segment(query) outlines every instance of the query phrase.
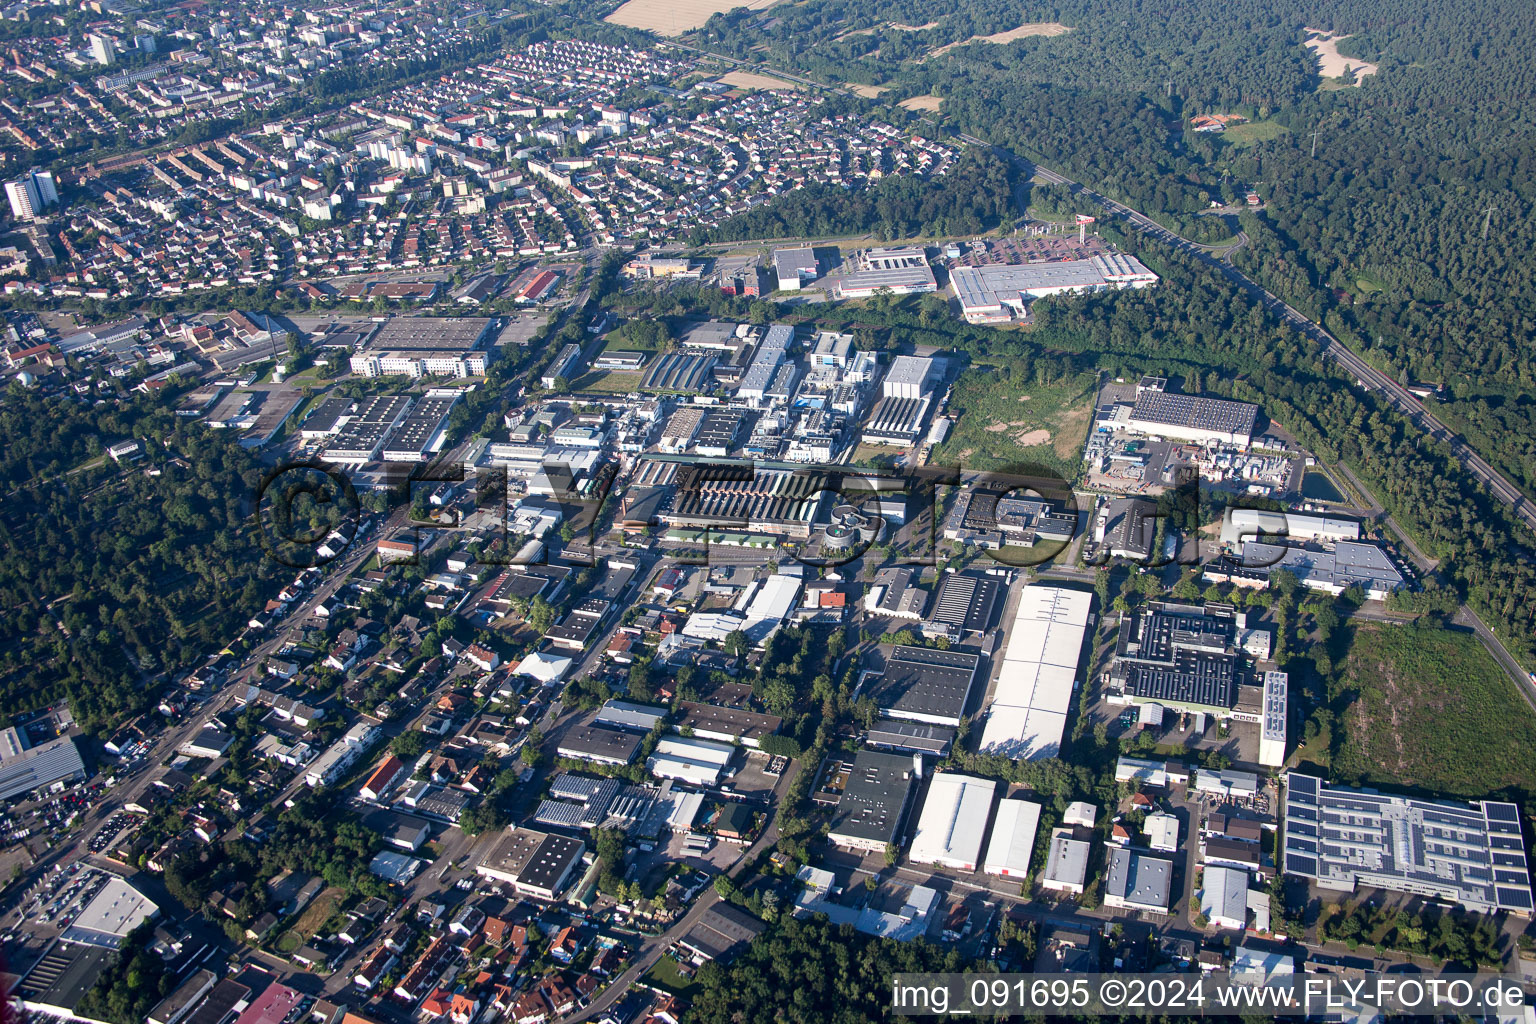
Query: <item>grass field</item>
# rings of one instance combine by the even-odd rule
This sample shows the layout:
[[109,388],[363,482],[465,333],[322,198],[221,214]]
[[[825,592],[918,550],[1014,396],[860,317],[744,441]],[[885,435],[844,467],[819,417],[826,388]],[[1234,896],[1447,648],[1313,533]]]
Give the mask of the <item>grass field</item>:
[[297,933],[305,943],[313,938],[346,896],[345,890],[333,886],[325,889],[305,910],[290,932]]
[[571,390],[578,391],[598,392],[608,394],[629,394],[637,391],[645,376],[641,373],[625,373],[606,371],[595,371],[584,375],[572,383]]
[[1033,463],[1058,472],[1064,480],[1075,480],[1092,413],[1095,378],[1087,373],[1050,386],[1013,386],[1002,368],[979,365],[965,371],[956,382],[949,409],[953,427],[947,440],[935,451],[932,461],[985,470],[1002,468],[1010,464]]
[[942,104],[942,98],[932,95],[918,95],[900,101],[899,106],[905,109],[929,112],[935,112],[939,110]]
[[772,6],[780,0],[748,0],[744,3],[733,0],[629,0],[605,19],[607,22],[673,36],[680,35],[702,27],[714,13],[722,13],[742,7],[758,11]]
[[1449,796],[1481,797],[1510,788],[1536,794],[1536,715],[1474,635],[1458,632],[1365,625],[1357,628],[1331,690],[1337,723],[1332,736],[1331,767],[1334,780],[1413,786]]
[[697,982],[683,977],[676,962],[668,956],[662,956],[643,979],[645,983],[676,994],[685,999],[690,998],[698,987]]
[[1285,127],[1273,121],[1259,121],[1230,126],[1221,133],[1221,138],[1236,148],[1246,148],[1261,142],[1269,141],[1287,132]]

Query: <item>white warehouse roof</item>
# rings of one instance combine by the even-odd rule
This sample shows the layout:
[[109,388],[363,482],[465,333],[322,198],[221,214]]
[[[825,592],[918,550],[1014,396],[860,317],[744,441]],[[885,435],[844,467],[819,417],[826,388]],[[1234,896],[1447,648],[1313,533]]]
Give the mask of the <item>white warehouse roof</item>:
[[1028,874],[1042,808],[1039,803],[1021,799],[1003,799],[999,805],[984,863],[986,873],[1006,877],[1022,877]]
[[1022,590],[981,740],[981,751],[1028,759],[1056,756],[1060,751],[1092,600],[1090,592],[1030,584]]
[[951,773],[941,773],[933,776],[910,851],[910,858],[915,863],[939,865],[967,871],[976,869],[996,787],[995,781]]

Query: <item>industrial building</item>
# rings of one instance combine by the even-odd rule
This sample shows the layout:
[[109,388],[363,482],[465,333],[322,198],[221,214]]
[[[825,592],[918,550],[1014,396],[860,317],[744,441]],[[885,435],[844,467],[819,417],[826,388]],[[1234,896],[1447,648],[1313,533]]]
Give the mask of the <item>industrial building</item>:
[[657,743],[652,754],[647,760],[647,771],[659,778],[676,780],[702,786],[717,786],[734,754],[734,748],[724,744],[686,737],[665,737]]
[[609,700],[598,710],[593,723],[615,728],[632,730],[643,733],[648,733],[659,723],[665,720],[668,714],[668,709],[619,700]]
[[66,736],[57,738],[6,757],[0,764],[0,801],[14,800],[55,784],[82,781],[86,778],[86,771],[78,748],[72,738]]
[[1269,670],[1254,676],[1245,656],[1267,660],[1273,639],[1269,631],[1248,627],[1246,613],[1226,604],[1188,605],[1169,602],[1155,602],[1122,618],[1114,659],[1109,673],[1111,701],[1207,713],[1260,725],[1260,762],[1274,767],[1283,763],[1287,741],[1288,711],[1288,674]]
[[[1365,543],[1340,541],[1329,552],[1251,541],[1243,542],[1237,567],[1243,575],[1230,578],[1234,584],[1267,586],[1270,575],[1279,569],[1292,573],[1304,587],[1337,596],[1349,588],[1358,586],[1369,600],[1384,600],[1407,584],[1400,569],[1380,546]],[[1222,563],[1215,563],[1218,573]]]
[[1529,917],[1534,905],[1518,805],[1494,801],[1459,803],[1420,799],[1332,785],[1314,776],[1291,772],[1286,777],[1283,865],[1285,873],[1310,880],[1323,889],[1351,892],[1359,886],[1382,888],[1451,902],[1473,911],[1488,912],[1503,910]]
[[678,941],[678,945],[695,964],[727,958],[757,937],[766,928],[762,921],[728,903],[722,902],[709,907],[695,924]]
[[1236,552],[1248,541],[1258,540],[1263,537],[1282,538],[1292,541],[1335,543],[1342,541],[1359,541],[1360,523],[1354,520],[1254,509],[1235,508],[1230,506],[1223,513],[1220,538],[1222,545]]
[[1047,500],[1014,493],[1003,494],[980,487],[961,490],[945,518],[942,530],[942,538],[991,550],[1007,546],[1033,547],[1038,543],[1067,543],[1077,534],[1078,513]]
[[578,373],[582,352],[581,346],[575,343],[568,343],[560,350],[541,376],[541,385],[546,389],[555,389],[561,380],[569,382],[574,380]]
[[962,871],[976,871],[981,858],[981,850],[997,785],[997,781],[950,773],[939,773],[932,777],[909,852],[912,863],[938,865]]
[[953,745],[958,731],[951,727],[915,722],[883,719],[876,722],[866,733],[864,743],[877,749],[928,755],[934,757],[945,757]]
[[757,346],[751,362],[739,381],[736,392],[737,398],[755,407],[761,404],[775,384],[776,377],[788,357],[788,352],[794,340],[794,328],[786,325],[770,325]]
[[449,415],[463,393],[456,389],[433,389],[427,393],[385,439],[382,450],[383,460],[387,462],[420,462],[441,451],[446,439],[446,427]]
[[492,333],[493,320],[489,318],[392,317],[384,322],[350,359],[352,373],[367,377],[401,375],[417,378],[428,376],[464,377],[485,375],[492,354],[483,348]]
[[1042,889],[1080,895],[1085,889],[1090,842],[1075,838],[1072,828],[1057,828],[1052,833],[1046,865],[1040,879]]
[[806,246],[778,249],[773,252],[773,262],[778,289],[788,291],[798,291],[807,283],[816,279],[819,273],[818,263],[812,246]]
[[521,894],[547,900],[554,900],[564,888],[585,852],[585,844],[578,839],[521,828],[511,828],[502,836],[476,867],[476,872],[485,877],[512,885]]
[[1110,907],[1163,914],[1169,912],[1173,865],[1172,861],[1150,855],[1138,850],[1107,843],[1107,868],[1103,903]]
[[866,672],[860,683],[860,692],[874,700],[882,715],[887,717],[958,728],[977,675],[980,662],[979,655],[963,649],[944,650],[898,645],[889,652],[882,670]]
[[948,573],[943,577],[927,621],[947,627],[956,634],[986,631],[990,628],[998,606],[1005,592],[997,579],[968,573]]
[[1002,877],[1023,878],[1028,876],[1043,805],[1032,801],[1016,798],[1004,798],[999,803],[983,865],[985,873]]
[[619,779],[599,778],[562,773],[552,780],[547,797],[541,801],[534,818],[541,824],[581,831],[602,827],[631,828],[641,820],[651,805],[654,790],[629,785]]
[[660,355],[651,365],[641,382],[641,390],[674,394],[695,394],[706,390],[711,382],[711,372],[718,359],[713,353],[699,353],[677,350]]
[[1241,930],[1246,928],[1249,881],[1249,874],[1246,870],[1215,865],[1209,865],[1204,868],[1200,901],[1201,911],[1212,925],[1218,928]]
[[1160,279],[1132,256],[1111,253],[1080,260],[951,268],[950,281],[966,319],[972,322],[993,322],[1026,315],[1029,302],[1052,295],[1155,286]]
[[629,765],[638,753],[644,737],[639,733],[610,727],[598,724],[589,719],[568,729],[562,737],[557,748],[558,756],[610,765]]
[[1259,756],[1259,763],[1269,767],[1279,767],[1285,763],[1287,745],[1289,692],[1288,673],[1281,671],[1268,671],[1263,674],[1263,688]]
[[1089,618],[1092,596],[1090,592],[1035,585],[1023,587],[991,701],[988,706],[980,746],[981,752],[1002,754],[1017,759],[1036,759],[1059,755],[1076,681],[1077,671]]
[[327,461],[344,465],[362,465],[378,459],[383,449],[385,440],[405,419],[412,405],[412,399],[404,395],[379,395],[356,400],[346,413],[333,421],[331,434],[325,443],[324,454]]
[[155,903],[127,882],[116,876],[109,876],[98,892],[65,929],[61,937],[67,941],[116,949],[120,947],[128,934],[145,922],[156,919],[160,912]]
[[778,716],[690,701],[681,701],[678,705],[678,716],[674,726],[675,730],[704,739],[736,744],[755,749],[759,747],[761,739],[776,732],[783,720]]
[[882,291],[894,295],[930,293],[937,290],[936,280],[922,247],[903,247],[899,248],[879,248],[862,251],[855,258],[855,269],[839,274],[832,282],[833,297],[839,299],[868,298]]
[[1134,403],[1115,402],[1101,408],[1096,415],[1096,428],[1107,431],[1128,432],[1149,437],[1202,444],[1226,444],[1245,449],[1251,445],[1259,411],[1257,406],[1247,403],[1167,391],[1165,378],[1147,377],[1138,384]]
[[[654,487],[654,516],[669,527],[688,529],[711,529],[732,532],[763,533],[808,539],[828,494],[825,485],[813,474],[748,466],[697,464],[656,464],[667,468],[650,478],[647,490]],[[626,503],[641,504],[645,496],[642,492],[626,496]]]
[[920,759],[862,749],[855,756],[845,784],[837,803],[828,839],[837,846],[868,852],[881,852],[899,836],[907,808],[918,783]]

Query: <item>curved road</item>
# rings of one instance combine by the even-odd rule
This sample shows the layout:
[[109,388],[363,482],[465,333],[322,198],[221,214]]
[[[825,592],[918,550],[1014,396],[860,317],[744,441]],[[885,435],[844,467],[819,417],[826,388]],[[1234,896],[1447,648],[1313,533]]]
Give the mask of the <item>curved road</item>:
[[1180,236],[1132,208],[1094,192],[1082,184],[972,136],[962,134],[957,137],[970,144],[985,147],[1004,158],[1029,167],[1049,183],[1062,184],[1097,203],[1108,212],[1130,222],[1138,230],[1193,255],[1228,278],[1318,344],[1322,353],[1353,375],[1365,391],[1374,392],[1430,436],[1447,444],[1455,457],[1499,500],[1508,506],[1525,525],[1536,532],[1536,510],[1527,496],[1428,410],[1419,399],[1393,379],[1367,363],[1326,330],[1265,289],[1225,260],[1234,247],[1220,254]]

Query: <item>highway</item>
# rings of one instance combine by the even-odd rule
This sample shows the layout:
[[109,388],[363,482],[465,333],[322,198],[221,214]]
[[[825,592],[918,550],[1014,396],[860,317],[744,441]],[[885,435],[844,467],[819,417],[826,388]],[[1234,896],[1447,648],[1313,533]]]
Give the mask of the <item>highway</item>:
[[960,140],[989,149],[1004,158],[1029,168],[1047,182],[1064,185],[1095,202],[1109,213],[1127,221],[1143,233],[1167,243],[1191,255],[1215,269],[1318,344],[1323,354],[1338,364],[1366,390],[1377,395],[1430,436],[1447,444],[1451,452],[1491,494],[1511,509],[1524,524],[1536,532],[1536,509],[1524,493],[1491,465],[1425,407],[1419,399],[1391,377],[1373,367],[1319,325],[1253,281],[1224,258],[1230,250],[1217,250],[1189,241],[1136,210],[1097,193],[1078,182],[972,136],[960,134]]

